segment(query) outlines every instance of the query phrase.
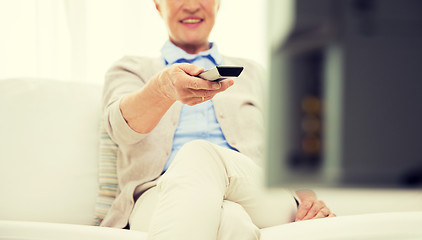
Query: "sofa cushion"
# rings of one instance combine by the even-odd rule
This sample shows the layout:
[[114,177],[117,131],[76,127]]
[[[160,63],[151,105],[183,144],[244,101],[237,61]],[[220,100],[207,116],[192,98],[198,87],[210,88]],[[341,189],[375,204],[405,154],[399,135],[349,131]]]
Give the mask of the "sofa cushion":
[[118,147],[116,143],[112,141],[109,135],[105,129],[103,125],[103,118],[100,122],[99,143],[99,148],[98,175],[99,191],[97,200],[95,208],[95,224],[100,225],[101,221],[104,219],[110,208],[118,192],[118,184],[116,167],[117,161],[117,157]]
[[278,239],[301,240],[306,240],[310,239],[315,240],[375,240],[411,240],[422,239],[422,228],[420,227],[422,220],[422,212],[396,212],[394,213],[384,213],[368,214],[309,220],[296,222],[268,228],[261,230],[261,239]]
[[11,221],[0,221],[0,239],[29,240],[114,240],[118,239],[131,240],[147,240],[147,234],[143,232],[125,230],[121,229],[101,227],[70,224],[47,223],[39,222]]
[[39,221],[80,224],[94,224],[94,207],[98,190],[97,177],[98,130],[101,106],[101,86],[79,83],[50,80],[30,79],[9,79],[0,81],[0,188],[2,192],[0,200],[0,220],[16,220]]

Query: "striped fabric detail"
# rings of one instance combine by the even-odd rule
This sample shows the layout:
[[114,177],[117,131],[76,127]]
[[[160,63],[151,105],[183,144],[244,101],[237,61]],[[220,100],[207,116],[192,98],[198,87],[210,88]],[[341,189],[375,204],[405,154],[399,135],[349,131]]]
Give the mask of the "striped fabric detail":
[[100,124],[100,134],[99,148],[98,177],[99,191],[95,207],[95,221],[96,225],[100,224],[107,214],[118,192],[118,184],[116,168],[118,147],[112,140],[105,129],[103,119]]

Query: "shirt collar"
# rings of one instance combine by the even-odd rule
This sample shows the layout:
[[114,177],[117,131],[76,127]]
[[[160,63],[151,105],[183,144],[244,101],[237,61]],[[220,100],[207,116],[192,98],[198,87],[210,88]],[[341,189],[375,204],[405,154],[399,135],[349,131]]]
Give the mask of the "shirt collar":
[[172,43],[171,41],[167,40],[161,50],[162,58],[164,61],[165,65],[170,65],[179,62],[183,62],[179,60],[185,60],[188,62],[192,62],[198,58],[205,57],[209,59],[216,65],[221,65],[223,62],[222,56],[221,56],[215,43],[210,43],[210,47],[208,50],[201,52],[197,54],[188,54],[183,50]]

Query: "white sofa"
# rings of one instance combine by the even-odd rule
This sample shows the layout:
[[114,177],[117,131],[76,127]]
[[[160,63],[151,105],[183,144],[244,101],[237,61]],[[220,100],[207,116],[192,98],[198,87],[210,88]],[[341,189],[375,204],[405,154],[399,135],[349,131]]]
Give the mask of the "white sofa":
[[[94,226],[94,207],[98,190],[97,174],[99,131],[99,125],[101,114],[101,86],[52,80],[32,79],[7,79],[0,82],[0,239],[146,239],[146,233],[117,229],[102,228]],[[339,217],[330,219],[314,220],[289,224],[262,230],[262,239],[422,239],[422,190],[315,189],[320,198],[324,200]]]

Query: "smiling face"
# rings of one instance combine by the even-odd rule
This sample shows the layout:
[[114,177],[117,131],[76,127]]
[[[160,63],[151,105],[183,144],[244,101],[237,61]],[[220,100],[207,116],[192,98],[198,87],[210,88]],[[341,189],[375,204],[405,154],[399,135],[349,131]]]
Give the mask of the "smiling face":
[[169,37],[170,41],[187,52],[193,54],[209,49],[208,37],[214,25],[216,16],[219,8],[219,0],[154,0],[156,7],[164,21],[168,29]]

